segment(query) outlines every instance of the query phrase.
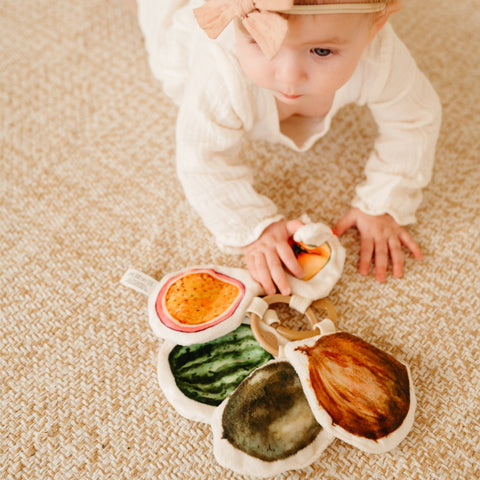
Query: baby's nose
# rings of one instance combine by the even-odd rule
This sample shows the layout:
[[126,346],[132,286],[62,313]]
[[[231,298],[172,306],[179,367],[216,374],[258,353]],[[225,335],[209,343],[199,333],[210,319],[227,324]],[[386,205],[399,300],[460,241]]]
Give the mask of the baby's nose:
[[279,58],[273,59],[276,61],[275,72],[277,80],[281,82],[289,85],[301,83],[307,76],[306,71],[300,60],[293,54],[284,54],[277,57]]

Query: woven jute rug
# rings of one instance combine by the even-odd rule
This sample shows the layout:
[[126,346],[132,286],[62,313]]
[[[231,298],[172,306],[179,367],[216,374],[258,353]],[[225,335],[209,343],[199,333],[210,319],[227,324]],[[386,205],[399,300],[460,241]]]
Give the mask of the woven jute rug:
[[[189,206],[175,176],[174,151],[175,108],[150,73],[138,24],[122,4],[112,0],[0,0],[0,479],[237,479],[244,478],[219,466],[212,455],[212,434],[208,426],[183,419],[167,402],[156,381],[156,356],[160,344],[148,327],[146,298],[118,284],[124,272],[132,266],[156,278],[190,265],[210,263],[243,267],[242,259],[220,253],[210,235]],[[410,364],[419,402],[413,430],[397,449],[383,455],[367,455],[337,439],[313,465],[301,471],[276,476],[280,479],[480,479],[480,349],[479,345],[480,237],[480,108],[480,6],[478,0],[404,0],[404,9],[393,20],[394,26],[436,88],[443,102],[444,116],[433,181],[426,190],[416,225],[410,228],[427,256],[421,263],[407,257],[405,278],[398,280],[391,277],[383,284],[357,274],[358,234],[353,229],[341,239],[348,252],[345,270],[331,297],[339,313],[338,326],[386,350]],[[314,220],[332,224],[346,211],[377,130],[368,110],[348,106],[337,115],[330,133],[309,152],[297,155],[283,147],[253,142],[244,152],[253,169],[261,164],[264,172],[255,187],[273,198],[288,218],[307,213]]]

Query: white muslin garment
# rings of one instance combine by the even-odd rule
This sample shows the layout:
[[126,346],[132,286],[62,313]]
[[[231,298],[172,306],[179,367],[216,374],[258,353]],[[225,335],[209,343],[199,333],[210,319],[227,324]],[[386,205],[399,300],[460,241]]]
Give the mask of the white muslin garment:
[[274,94],[254,84],[244,76],[236,57],[233,24],[229,26],[216,40],[210,40],[196,23],[192,11],[202,0],[139,0],[139,22],[143,32],[152,73],[162,82],[164,91],[179,107],[176,132],[176,153],[177,171],[187,198],[214,236],[219,246],[231,251],[255,241],[268,225],[283,217],[271,200],[255,191],[251,172],[241,161],[240,151],[244,139],[264,140],[285,145],[298,152],[307,150],[328,131],[333,117],[343,106],[352,103],[369,107],[378,126],[378,136],[365,167],[366,180],[357,186],[352,205],[371,215],[390,214],[401,226],[415,222],[415,213],[422,199],[422,189],[430,182],[441,119],[441,106],[439,98],[429,81],[419,69],[408,50],[388,23],[366,48],[354,73],[347,83],[336,92],[331,109],[323,119],[309,119],[303,132],[281,130]]

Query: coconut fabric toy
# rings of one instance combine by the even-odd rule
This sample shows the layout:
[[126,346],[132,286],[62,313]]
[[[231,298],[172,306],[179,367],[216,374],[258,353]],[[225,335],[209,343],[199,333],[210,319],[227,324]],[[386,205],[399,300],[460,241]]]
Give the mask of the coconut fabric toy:
[[291,298],[277,295],[263,298],[265,314],[252,313],[252,328],[259,343],[274,355],[288,360],[298,374],[311,409],[316,419],[328,433],[368,453],[383,453],[396,447],[405,437],[412,427],[416,403],[413,384],[409,367],[385,352],[354,335],[336,330],[335,323],[336,315],[333,307],[325,298],[317,303],[327,314],[328,318],[316,323],[310,307],[305,310],[312,330],[305,332],[296,332],[282,328],[278,322],[272,323],[268,332],[268,308],[275,303],[294,303]]
[[[292,296],[266,295],[246,270],[212,265],[191,267],[165,276],[159,282],[140,272],[129,269],[120,283],[148,295],[149,322],[153,332],[162,342],[158,358],[158,379],[166,398],[179,413],[188,419],[210,424],[213,432],[213,454],[220,465],[243,474],[266,477],[290,470],[304,468],[317,460],[323,451],[337,438],[367,452],[381,453],[396,447],[412,427],[415,408],[415,396],[408,366],[358,337],[335,329],[336,309],[327,297],[341,275],[345,258],[345,251],[331,229],[325,225],[309,223],[300,228],[289,242],[306,275],[302,280],[288,275]],[[272,306],[282,302],[308,318],[309,330],[298,331],[284,326]]]

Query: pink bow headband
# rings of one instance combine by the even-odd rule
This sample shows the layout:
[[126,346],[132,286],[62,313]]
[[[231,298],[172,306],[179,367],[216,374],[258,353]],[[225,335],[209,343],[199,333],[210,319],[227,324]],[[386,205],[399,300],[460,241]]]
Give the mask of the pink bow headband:
[[292,14],[296,15],[309,14],[363,13],[378,12],[384,10],[386,3],[350,3],[307,5],[294,5],[294,0],[206,0],[205,4],[193,10],[194,14],[199,25],[211,39],[217,38],[230,22],[235,18],[240,18],[244,26],[257,43],[269,60],[277,53],[284,39],[288,29],[288,23],[286,18],[278,14]]

